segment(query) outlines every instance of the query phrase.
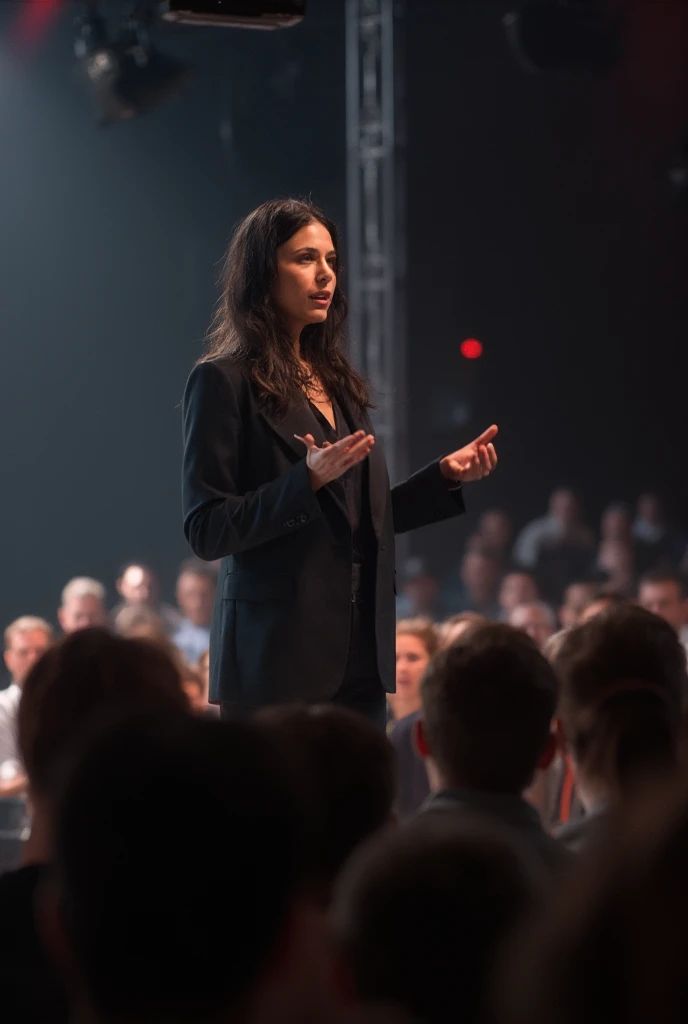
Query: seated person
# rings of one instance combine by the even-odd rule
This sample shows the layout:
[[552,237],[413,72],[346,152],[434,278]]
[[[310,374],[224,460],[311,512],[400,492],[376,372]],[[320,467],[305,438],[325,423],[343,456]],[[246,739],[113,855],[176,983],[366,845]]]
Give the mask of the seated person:
[[557,744],[551,726],[557,702],[557,683],[554,671],[529,637],[504,624],[488,624],[474,630],[435,658],[425,674],[422,689],[422,711],[416,726],[416,740],[420,752],[426,759],[432,794],[422,809],[421,814],[450,813],[458,819],[480,817],[499,822],[537,855],[545,868],[555,872],[567,861],[566,851],[544,831],[537,811],[521,796],[531,783],[538,768],[547,768],[554,756]]

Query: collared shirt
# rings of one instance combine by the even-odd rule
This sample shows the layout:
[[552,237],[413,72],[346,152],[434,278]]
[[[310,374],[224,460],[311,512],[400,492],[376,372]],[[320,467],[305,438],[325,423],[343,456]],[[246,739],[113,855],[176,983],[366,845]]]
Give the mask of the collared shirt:
[[[370,512],[369,489],[369,471],[368,460],[364,459],[345,472],[340,479],[344,489],[348,517],[352,533],[352,562],[362,564],[373,560],[376,541]],[[333,443],[350,434],[355,429],[354,425],[348,423],[338,403],[334,399],[333,406],[335,421],[335,430],[317,406],[309,401],[309,405],[321,428],[327,441]]]
[[190,664],[194,663],[209,649],[210,633],[210,627],[197,626],[188,619],[183,618],[179,627],[172,637],[172,641]]
[[15,683],[11,683],[10,686],[0,692],[0,765],[8,761],[19,761],[19,755],[16,736],[18,708],[21,695],[21,688]]

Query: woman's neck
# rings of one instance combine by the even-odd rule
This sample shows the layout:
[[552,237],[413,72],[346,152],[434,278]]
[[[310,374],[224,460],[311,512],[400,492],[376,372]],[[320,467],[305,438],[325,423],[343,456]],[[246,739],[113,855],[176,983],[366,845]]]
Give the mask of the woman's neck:
[[421,705],[421,700],[419,695],[410,695],[406,697],[400,697],[397,693],[390,696],[390,705],[396,720],[404,718],[420,709]]

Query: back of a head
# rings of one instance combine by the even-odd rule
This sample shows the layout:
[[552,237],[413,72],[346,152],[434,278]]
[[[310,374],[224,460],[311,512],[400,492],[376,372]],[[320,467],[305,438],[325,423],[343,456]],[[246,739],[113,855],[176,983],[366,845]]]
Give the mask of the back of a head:
[[665,621],[643,609],[629,605],[615,608],[568,632],[554,660],[561,687],[560,713],[565,733],[579,767],[589,778],[603,781],[615,790],[624,791],[648,774],[673,768],[676,762],[688,686],[685,652],[673,629]]
[[688,918],[688,888],[684,879],[688,856],[688,780],[685,775],[668,785],[651,786],[635,801],[627,805],[604,840],[590,855],[580,861],[566,882],[510,942],[494,990],[497,1024],[675,1024],[685,1019],[688,1002],[688,974],[685,967],[686,925]]
[[102,628],[82,630],[64,637],[46,652],[30,673],[24,685],[18,718],[18,735],[20,750],[33,794],[45,796],[51,786],[60,763],[78,741],[92,720],[117,715],[127,710],[186,710],[187,704],[176,665],[161,648],[147,641],[123,639]]
[[361,849],[347,866],[336,889],[333,916],[340,947],[358,999],[402,1007],[411,1019],[436,1024],[464,1019],[477,1024],[482,1018],[495,953],[508,932],[529,908],[538,888],[529,860],[498,831],[481,824],[459,823],[444,816],[426,816],[395,832],[386,833]]
[[430,755],[448,785],[501,793],[518,794],[528,786],[546,747],[557,699],[556,678],[552,669],[529,637],[512,627],[501,624],[487,624],[473,630],[437,656],[428,668],[422,686],[423,722]]
[[68,774],[58,806],[56,845],[56,880],[63,926],[86,999],[98,1019],[200,1021],[237,1007],[274,953],[300,873],[303,827],[285,767],[267,737],[249,723],[220,723],[182,715],[129,718],[92,737]]
[[391,820],[396,788],[395,751],[388,739],[375,725],[353,711],[331,705],[314,706],[284,706],[266,709],[256,719],[268,733],[277,740],[304,779],[304,789],[310,796],[311,837],[309,858],[313,881],[325,887],[325,898],[329,893],[329,887],[356,846]]

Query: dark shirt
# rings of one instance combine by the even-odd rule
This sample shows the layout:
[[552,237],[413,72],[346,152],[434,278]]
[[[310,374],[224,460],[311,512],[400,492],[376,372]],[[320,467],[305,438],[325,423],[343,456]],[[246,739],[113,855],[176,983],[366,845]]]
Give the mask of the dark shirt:
[[419,717],[419,712],[415,712],[398,720],[393,726],[389,734],[390,740],[395,749],[397,757],[397,791],[396,810],[399,818],[404,819],[416,813],[430,794],[430,790],[424,761],[416,749],[413,740],[414,725]]
[[[368,471],[368,460],[364,459],[345,472],[340,479],[344,489],[348,516],[352,534],[352,561],[362,565],[373,565],[376,542],[370,511]],[[352,433],[356,428],[348,423],[338,403],[333,399],[333,408],[335,419],[335,430],[317,406],[309,402],[310,407],[320,426],[327,441],[334,443]]]
[[0,1007],[3,1019],[14,1024],[60,1024],[68,1021],[68,1006],[66,996],[59,979],[51,967],[39,940],[35,922],[35,896],[45,868],[39,865],[29,865],[0,875]]
[[498,822],[521,840],[523,845],[535,853],[548,871],[554,873],[562,869],[570,859],[570,854],[558,841],[546,833],[542,825],[537,811],[520,796],[460,789],[462,790],[444,790],[430,796],[421,809],[420,813],[450,813],[471,820],[480,819]]

